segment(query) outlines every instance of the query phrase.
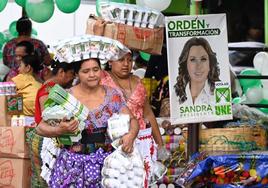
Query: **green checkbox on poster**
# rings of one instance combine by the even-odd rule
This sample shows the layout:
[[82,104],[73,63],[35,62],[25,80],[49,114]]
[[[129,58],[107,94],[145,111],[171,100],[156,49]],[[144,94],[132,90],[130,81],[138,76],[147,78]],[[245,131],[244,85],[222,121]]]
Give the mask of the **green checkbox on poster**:
[[216,93],[215,91],[216,99],[216,103],[225,102],[223,103],[229,102],[227,103],[231,102],[231,92],[229,87],[225,87],[223,88],[216,88]]

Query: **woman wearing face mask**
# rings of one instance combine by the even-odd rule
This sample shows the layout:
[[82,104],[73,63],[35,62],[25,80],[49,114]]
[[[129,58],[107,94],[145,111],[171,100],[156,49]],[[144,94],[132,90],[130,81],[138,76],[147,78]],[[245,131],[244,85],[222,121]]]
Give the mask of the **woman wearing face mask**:
[[[138,132],[139,128],[136,120],[127,108],[125,103],[122,99],[120,94],[114,89],[99,84],[100,80],[101,70],[99,59],[89,59],[78,62],[78,63],[76,72],[80,81],[78,85],[70,88],[69,92],[84,105],[90,110],[86,123],[86,128],[82,133],[82,138],[79,144],[64,148],[57,159],[52,172],[50,184],[51,187],[59,187],[63,186],[72,187],[100,187],[101,175],[100,176],[101,167],[105,158],[111,150],[106,131],[108,122],[106,121],[115,113],[124,113],[130,115],[130,128],[129,133],[125,134],[121,139],[122,146],[122,150],[130,154],[133,150],[133,144]],[[37,133],[43,136],[50,137],[56,137],[66,133],[74,133],[78,127],[78,120],[65,121],[63,119],[58,126],[54,127],[50,126],[42,120],[37,127]],[[85,159],[89,159],[86,162]]]
[[151,163],[150,164],[151,160],[156,161],[156,152],[155,141],[159,148],[162,148],[163,144],[162,138],[160,134],[159,128],[146,95],[146,90],[140,79],[138,77],[131,74],[132,66],[132,54],[129,53],[120,59],[116,61],[112,61],[108,62],[111,70],[109,71],[103,71],[101,83],[117,89],[123,97],[126,102],[128,107],[139,122],[140,130],[137,141],[137,145],[141,154],[142,154],[145,161],[146,176],[145,185],[148,183]]
[[220,76],[220,72],[215,52],[213,52],[209,44],[206,39],[193,37],[185,43],[184,47],[179,58],[179,74],[177,78],[177,82],[174,87],[176,95],[178,96],[179,102],[181,104],[187,105],[208,104],[213,104],[215,100],[214,93],[215,86],[215,82],[220,81],[219,74]]

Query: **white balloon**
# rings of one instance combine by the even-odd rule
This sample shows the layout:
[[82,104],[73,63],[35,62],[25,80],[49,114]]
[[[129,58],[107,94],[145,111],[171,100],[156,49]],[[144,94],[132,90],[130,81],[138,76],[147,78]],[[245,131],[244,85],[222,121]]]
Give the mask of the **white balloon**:
[[268,87],[267,89],[263,88],[263,98],[268,100]]
[[268,75],[268,53],[264,52],[260,52],[255,55],[253,60],[254,68],[263,75]]
[[249,101],[251,103],[256,104],[260,102],[263,98],[263,90],[262,88],[254,87],[253,88],[249,88],[246,93],[247,101]]
[[145,4],[143,0],[136,0],[136,4],[140,6],[145,6]]
[[268,90],[268,79],[265,79],[261,80],[262,84],[264,89]]
[[145,6],[161,11],[162,11],[168,8],[171,2],[171,0],[143,0]]

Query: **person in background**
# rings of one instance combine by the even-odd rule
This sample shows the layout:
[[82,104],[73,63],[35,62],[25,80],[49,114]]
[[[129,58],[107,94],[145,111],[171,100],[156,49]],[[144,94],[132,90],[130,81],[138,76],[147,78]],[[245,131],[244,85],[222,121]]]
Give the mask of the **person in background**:
[[162,138],[160,134],[159,128],[146,95],[146,90],[140,79],[138,77],[131,74],[132,66],[132,54],[129,53],[120,59],[116,61],[109,61],[110,71],[103,71],[102,74],[101,84],[110,86],[118,90],[125,101],[128,107],[138,121],[140,127],[140,131],[138,137],[138,142],[139,150],[142,154],[146,164],[145,169],[147,169],[147,173],[146,177],[145,184],[147,184],[149,180],[149,168],[151,160],[156,160],[156,150],[154,139],[159,148],[162,148],[163,144]]
[[201,37],[200,38],[192,37],[185,44],[179,58],[179,74],[177,77],[177,81],[174,86],[175,92],[178,97],[179,103],[185,105],[208,104],[214,104],[215,102],[214,92],[215,86],[215,82],[220,81],[219,74],[220,76],[220,71],[215,52],[213,52],[210,45],[206,39]]
[[32,52],[27,54],[36,53],[39,57],[43,66],[44,64],[44,68],[40,73],[40,77],[43,81],[45,77],[46,78],[49,73],[49,69],[46,66],[50,65],[51,59],[51,58],[47,49],[46,45],[40,40],[31,37],[32,27],[32,23],[28,17],[23,16],[18,20],[16,24],[16,28],[18,33],[18,37],[13,39],[6,43],[6,44],[3,49],[3,63],[11,69],[7,77],[10,79],[18,74],[19,61],[16,60],[17,55],[16,52],[17,44],[23,41],[27,41],[31,43],[34,47]]
[[38,125],[42,119],[41,115],[44,108],[44,104],[46,100],[49,93],[50,88],[51,88],[56,84],[58,84],[64,88],[68,88],[71,87],[75,76],[74,69],[74,65],[73,63],[69,63],[54,61],[53,60],[51,64],[52,72],[52,77],[45,81],[41,87],[38,91],[36,97],[35,110],[36,108],[35,115],[35,121]]
[[[111,149],[109,141],[107,138],[107,131],[108,119],[115,113],[122,113],[130,115],[130,131],[121,138],[122,150],[127,153],[131,153],[133,150],[133,144],[139,129],[137,121],[126,106],[126,104],[118,91],[107,86],[100,85],[101,68],[99,59],[92,58],[78,62],[77,70],[76,72],[80,81],[77,85],[70,88],[69,92],[84,105],[90,110],[86,121],[86,128],[82,133],[82,138],[80,142],[70,147],[66,146],[62,149],[61,153],[57,159],[51,174],[50,187],[59,187],[63,186],[70,187],[101,187],[100,183],[101,179],[101,170],[105,157],[110,153]],[[74,133],[78,127],[78,121],[74,120],[68,121],[62,120],[57,127],[52,127],[42,120],[38,125],[36,129],[38,134],[47,137],[56,137],[68,133]],[[72,164],[71,166],[67,164]]]
[[[51,65],[52,71],[52,77],[44,82],[37,92],[35,102],[35,123],[38,124],[42,121],[42,112],[44,108],[44,104],[48,96],[50,90],[55,84],[59,84],[61,86],[65,88],[70,87],[73,81],[75,75],[74,72],[74,64],[66,63],[62,62],[52,61]],[[27,142],[29,146],[32,172],[31,181],[31,187],[48,187],[48,186],[44,179],[40,176],[41,172],[42,161],[40,154],[43,142],[43,137],[36,134],[36,130],[34,129],[27,133],[27,138],[28,136]]]
[[17,92],[17,93],[22,95],[23,97],[23,115],[34,117],[35,111],[35,101],[37,92],[41,85],[41,83],[36,80],[36,75],[41,68],[40,66],[40,62],[37,56],[33,55],[27,55],[22,58],[22,59],[18,69],[19,70],[19,74],[11,79],[16,84]]
[[17,42],[15,49],[15,58],[13,63],[9,64],[9,67],[10,69],[7,75],[6,76],[5,80],[8,81],[9,81],[18,74],[19,74],[19,68],[22,58],[27,55],[34,55],[34,47],[32,43],[28,41],[22,41],[18,43]]

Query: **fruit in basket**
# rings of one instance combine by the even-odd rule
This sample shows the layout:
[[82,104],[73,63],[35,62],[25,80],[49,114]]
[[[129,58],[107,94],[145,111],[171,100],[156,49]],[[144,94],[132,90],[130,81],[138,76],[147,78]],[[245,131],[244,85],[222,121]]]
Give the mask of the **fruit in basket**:
[[248,178],[250,175],[251,174],[247,171],[243,171],[241,175],[243,176],[241,177]]
[[230,171],[226,173],[226,176],[229,178],[233,178],[235,175],[234,171]]
[[257,175],[257,173],[255,169],[251,169],[250,168],[249,173],[251,177],[256,177]]

